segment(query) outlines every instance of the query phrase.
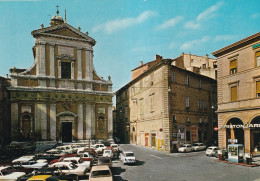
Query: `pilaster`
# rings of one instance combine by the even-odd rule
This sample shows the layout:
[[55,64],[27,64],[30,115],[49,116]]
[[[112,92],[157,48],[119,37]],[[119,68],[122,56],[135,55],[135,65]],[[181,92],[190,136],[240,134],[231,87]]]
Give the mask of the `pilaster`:
[[92,105],[91,108],[91,136],[94,137],[95,137],[96,133],[96,125],[95,110],[95,105]]
[[50,104],[50,136],[51,140],[54,140],[55,142],[56,138],[56,104]]
[[112,105],[109,105],[108,108],[108,138],[111,138],[109,139],[113,138],[113,127],[112,112]]
[[40,116],[41,132],[41,136],[42,140],[47,140],[47,105],[45,104],[39,104],[40,110]]
[[91,135],[92,119],[92,114],[94,114],[92,111],[92,105],[88,104],[86,106],[86,137],[87,139],[91,139]]
[[11,134],[12,138],[16,138],[14,137],[17,136],[19,132],[19,127],[18,112],[18,103],[11,103]]
[[78,140],[83,139],[83,105],[82,103],[78,103],[77,107],[78,117],[78,139],[80,139]]
[[82,50],[81,49],[77,49],[77,62],[78,60],[77,66],[78,64],[77,70],[78,76],[78,80],[82,80],[82,61],[81,56],[82,58],[81,53]]

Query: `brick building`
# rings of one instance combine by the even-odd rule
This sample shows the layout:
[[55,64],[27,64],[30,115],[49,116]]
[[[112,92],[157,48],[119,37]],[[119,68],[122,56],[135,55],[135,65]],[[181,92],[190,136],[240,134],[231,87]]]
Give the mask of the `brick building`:
[[110,77],[106,80],[96,74],[93,64],[93,47],[97,42],[86,33],[82,33],[80,28],[77,29],[69,25],[63,18],[59,16],[59,12],[57,9],[57,14],[52,17],[49,28],[42,25],[40,29],[35,30],[31,33],[35,39],[35,45],[33,48],[34,62],[30,68],[26,69],[10,68],[11,78],[11,85],[9,89],[11,96],[11,132],[13,140],[23,139],[24,140],[54,140],[68,142],[75,140],[94,138],[105,139],[112,137],[112,83]]
[[228,144],[236,142],[244,145],[246,154],[247,153],[253,152],[255,147],[260,145],[260,32],[257,33],[225,47],[212,53],[217,58],[218,74],[218,124],[219,132],[218,130],[219,148],[226,148]]
[[216,120],[216,116],[211,107],[216,104],[216,80],[198,73],[187,70],[174,65],[179,59],[164,59],[160,56],[156,55],[155,60],[146,64],[142,64],[131,72],[133,80],[120,89],[116,93],[117,120],[122,123],[121,131],[123,129],[122,138],[127,142],[169,152],[175,151],[180,144],[185,143],[203,142],[207,144],[212,141],[213,133],[213,120]]

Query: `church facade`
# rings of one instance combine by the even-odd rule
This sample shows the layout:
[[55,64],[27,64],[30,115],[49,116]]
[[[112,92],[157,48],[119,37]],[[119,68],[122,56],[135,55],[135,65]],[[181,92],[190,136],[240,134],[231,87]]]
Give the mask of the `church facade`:
[[30,68],[26,69],[19,69],[14,67],[10,69],[11,77],[11,85],[9,88],[11,100],[11,130],[12,140],[50,140],[68,142],[85,139],[106,139],[111,138],[113,134],[112,117],[112,82],[110,76],[106,81],[96,73],[93,63],[93,46],[97,42],[86,33],[82,33],[79,28],[75,28],[70,25],[60,15],[57,9],[57,14],[51,19],[50,26],[45,28],[42,24],[40,29],[32,31],[32,35],[35,39],[35,44],[33,48],[34,62]]

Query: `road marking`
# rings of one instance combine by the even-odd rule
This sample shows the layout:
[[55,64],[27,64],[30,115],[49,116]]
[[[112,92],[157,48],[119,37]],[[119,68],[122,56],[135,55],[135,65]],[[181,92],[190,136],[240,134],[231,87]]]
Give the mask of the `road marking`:
[[159,157],[151,154],[151,156],[159,159],[165,159],[160,157]]

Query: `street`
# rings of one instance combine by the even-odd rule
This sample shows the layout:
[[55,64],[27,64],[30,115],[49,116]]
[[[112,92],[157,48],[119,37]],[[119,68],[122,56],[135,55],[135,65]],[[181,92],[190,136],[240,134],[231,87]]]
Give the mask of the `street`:
[[216,181],[222,180],[235,181],[252,181],[260,179],[260,167],[256,167],[250,168],[243,166],[236,165],[223,163],[215,161],[217,158],[212,157],[208,157],[205,155],[205,151],[198,152],[182,153],[173,153],[169,154],[163,153],[157,151],[142,147],[134,145],[121,145],[120,148],[122,150],[130,150],[134,152],[137,160],[137,165],[124,165],[119,161],[114,161],[112,170],[114,177],[114,181],[125,181],[123,180],[136,181],[141,180],[146,181],[150,180],[151,181],[201,181],[207,180]]

